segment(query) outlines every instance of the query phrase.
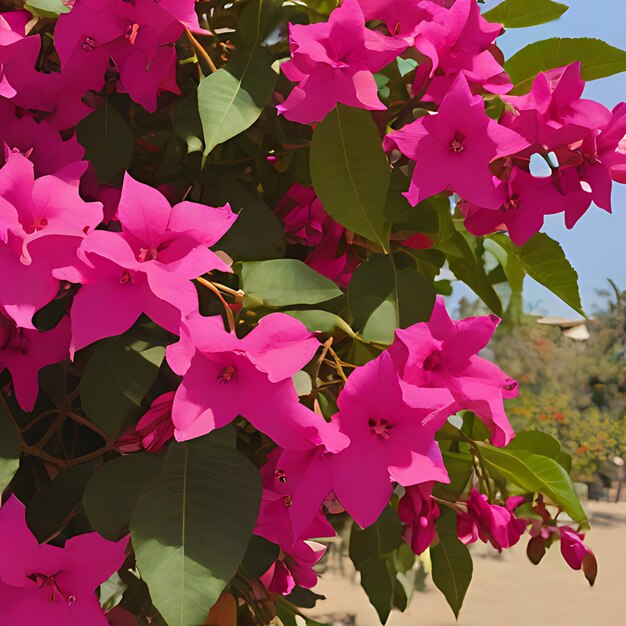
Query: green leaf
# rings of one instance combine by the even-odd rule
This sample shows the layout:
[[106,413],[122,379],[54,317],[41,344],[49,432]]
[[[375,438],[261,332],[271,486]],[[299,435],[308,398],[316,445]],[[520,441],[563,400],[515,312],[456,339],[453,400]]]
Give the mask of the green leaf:
[[532,493],[541,493],[547,496],[555,503],[561,506],[572,519],[584,527],[588,527],[588,521],[570,478],[566,471],[558,462],[551,458],[523,450],[500,449],[482,442],[477,442],[483,460],[488,470],[493,471]]
[[556,20],[568,10],[569,6],[550,0],[504,0],[504,1],[482,15],[489,21],[503,24],[507,28],[519,28],[533,26],[549,22]]
[[197,89],[195,86],[191,87],[187,87],[186,92],[177,102],[174,117],[174,129],[176,133],[187,145],[187,153],[202,152],[203,148],[202,132],[202,125],[199,114]]
[[366,529],[360,529],[355,523],[352,527],[350,538],[349,555],[355,567],[361,574],[361,585],[367,594],[382,623],[386,622],[394,605],[394,589],[396,585],[395,571],[390,570],[388,559],[393,564],[394,551],[402,544],[402,526],[396,512],[388,505],[377,521]]
[[114,182],[128,167],[132,160],[134,145],[134,138],[130,127],[109,101],[106,97],[104,105],[87,116],[77,127],[76,133],[78,141],[85,149],[85,156],[93,163],[99,183],[106,184]]
[[536,233],[524,246],[520,247],[513,244],[509,238],[501,234],[491,236],[500,246],[516,257],[527,274],[548,289],[581,315],[585,316],[580,297],[578,286],[578,275],[567,259],[560,245],[544,233]]
[[19,467],[20,459],[20,440],[18,431],[9,414],[6,405],[3,400],[0,403],[0,493],[5,489],[12,479]]
[[350,337],[355,338],[356,335],[348,323],[336,314],[322,310],[288,310],[283,312],[294,317],[300,321],[312,332],[319,332],[332,337],[337,329]]
[[137,501],[147,484],[160,473],[164,461],[163,457],[141,451],[114,459],[105,463],[96,470],[86,487],[83,497],[84,510],[93,528],[107,539],[115,541],[125,534]]
[[311,177],[316,192],[328,213],[345,227],[380,245],[385,251],[388,247],[388,234],[385,222],[385,206],[390,177],[389,165],[383,150],[379,132],[368,111],[350,108],[340,104],[315,129],[311,144],[310,159]]
[[244,44],[247,48],[253,48],[263,42],[271,33],[280,20],[282,15],[280,7],[275,0],[250,0],[246,5],[241,13],[239,20],[239,33]]
[[467,547],[458,539],[456,529],[456,515],[452,513],[444,513],[437,523],[437,532],[439,539],[439,543],[430,549],[433,582],[443,594],[457,619],[473,574],[473,565],[471,556]]
[[502,304],[486,274],[481,260],[477,259],[476,255],[461,232],[457,231],[451,216],[449,206],[439,202],[436,206],[439,222],[439,235],[434,247],[444,253],[450,269],[456,277],[473,290],[496,315],[502,316]]
[[252,535],[242,562],[241,566],[248,578],[255,579],[263,575],[278,558],[280,550],[278,545],[264,538],[257,535]]
[[228,202],[234,212],[238,214],[237,220],[225,235],[212,247],[217,250],[224,250],[236,261],[258,261],[277,257],[284,246],[284,230],[280,221],[271,209],[251,190],[233,178],[221,176],[206,183],[202,195],[202,202],[211,206],[222,206]]
[[205,155],[209,154],[215,147],[248,129],[258,118],[271,97],[277,77],[272,58],[266,50],[257,46],[249,53],[234,57],[220,69],[201,80],[198,89],[198,105],[204,133]]
[[170,443],[162,473],[147,486],[137,503],[130,526],[139,571],[148,585],[153,602],[170,626],[186,626],[203,623],[209,610],[233,576],[243,559],[258,513],[261,491],[261,480],[257,469],[235,448],[234,431],[228,426],[201,438],[183,443]]
[[33,16],[41,17],[56,18],[60,15],[70,11],[70,7],[65,5],[62,0],[28,0],[24,6]]
[[341,296],[342,292],[335,283],[309,267],[301,261],[293,259],[276,259],[272,260],[250,263],[239,263],[234,267],[242,280],[242,288],[245,293],[244,304],[245,308],[255,308],[259,306],[277,307],[290,306],[298,304],[317,304]]
[[445,451],[443,451],[443,458],[446,469],[450,478],[450,484],[447,485],[443,484],[437,486],[445,490],[452,500],[456,500],[463,492],[472,474],[474,467],[472,457],[469,453]]
[[50,484],[40,488],[36,493],[33,499],[28,503],[26,511],[26,518],[29,527],[41,542],[47,540],[64,526],[72,513],[80,503],[83,492],[93,470],[93,463],[84,463],[73,467],[59,473]]
[[626,71],[626,51],[614,47],[599,39],[587,38],[552,38],[530,44],[516,53],[504,64],[504,68],[511,78],[512,82],[516,85],[512,94],[522,94],[528,92],[534,79],[540,72],[570,64],[577,61],[581,62],[581,73],[583,80],[588,81],[606,77]]
[[355,270],[348,288],[348,300],[350,311],[354,320],[354,327],[365,340],[386,344],[393,343],[395,330],[429,319],[434,305],[436,296],[432,281],[417,271],[414,260],[402,251],[391,255],[375,255]]
[[558,461],[561,453],[561,445],[557,439],[551,435],[545,432],[536,430],[523,430],[515,434],[515,438],[506,446],[506,450],[523,450],[527,451],[554,459]]
[[134,407],[138,407],[155,380],[165,353],[165,348],[160,346],[151,347],[141,342],[132,342],[127,335],[117,339],[106,340],[99,343],[85,370],[79,386],[83,412],[89,419],[111,437],[117,435],[124,420]]

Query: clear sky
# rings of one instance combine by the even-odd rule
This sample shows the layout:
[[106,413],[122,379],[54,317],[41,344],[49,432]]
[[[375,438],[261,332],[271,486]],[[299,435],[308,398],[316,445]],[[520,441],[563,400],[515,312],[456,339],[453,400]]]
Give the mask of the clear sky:
[[[579,274],[581,292],[584,308],[588,314],[593,312],[594,304],[599,301],[594,290],[608,287],[606,278],[612,278],[622,289],[626,289],[626,185],[615,184],[612,201],[613,216],[593,205],[571,232],[564,227],[562,215],[548,216],[543,231],[560,242],[568,258]],[[507,58],[529,43],[552,37],[596,37],[622,49],[626,48],[626,0],[558,0],[571,7],[559,20],[539,26],[508,30],[498,41]],[[525,300],[530,311],[543,314],[577,317],[576,313],[545,289],[527,278],[525,286]],[[588,83],[584,96],[597,100],[611,108],[621,101],[626,100],[626,72],[618,75]],[[485,7],[490,8],[498,4],[498,0],[488,0]]]

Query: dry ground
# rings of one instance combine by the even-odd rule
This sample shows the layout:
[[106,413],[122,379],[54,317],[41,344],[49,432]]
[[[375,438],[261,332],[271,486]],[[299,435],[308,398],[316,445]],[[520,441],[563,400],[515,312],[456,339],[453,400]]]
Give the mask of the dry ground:
[[[528,626],[532,625],[563,626],[626,626],[626,503],[592,503],[588,506],[593,528],[587,538],[599,560],[599,572],[595,587],[590,589],[582,573],[571,571],[562,559],[557,544],[552,548],[538,567],[532,566],[525,554],[525,542],[500,556],[482,546],[473,547],[474,577],[459,620],[459,626]],[[328,597],[311,612],[311,617],[340,619],[349,614],[355,615],[356,626],[378,626],[377,617],[360,586],[352,580],[352,570],[348,562],[345,578],[335,571],[327,571],[315,591]],[[426,592],[416,593],[408,610],[403,614],[394,612],[388,622],[388,626],[455,626],[455,620],[443,597],[429,579]]]

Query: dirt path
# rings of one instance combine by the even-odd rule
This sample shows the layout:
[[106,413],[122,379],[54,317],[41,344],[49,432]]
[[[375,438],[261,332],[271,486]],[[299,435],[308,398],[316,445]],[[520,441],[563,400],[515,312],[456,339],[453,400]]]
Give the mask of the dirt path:
[[[459,620],[459,626],[528,626],[536,624],[554,626],[626,626],[626,503],[590,503],[588,508],[592,518],[593,529],[588,536],[588,543],[594,550],[599,560],[599,574],[594,588],[589,588],[581,572],[571,571],[564,562],[555,544],[538,567],[532,566],[525,554],[525,542],[499,557],[495,551],[485,549],[482,545],[473,549],[474,563],[474,577]],[[318,605],[311,615],[317,618],[332,616],[340,617],[351,614],[356,616],[356,626],[378,626],[379,622],[362,589],[348,577],[342,577],[336,572],[327,571],[316,590],[329,598]],[[389,626],[454,626],[456,622],[443,597],[429,579],[427,591],[415,594],[411,606],[404,614],[393,613],[388,622]],[[352,574],[348,564],[345,572]]]

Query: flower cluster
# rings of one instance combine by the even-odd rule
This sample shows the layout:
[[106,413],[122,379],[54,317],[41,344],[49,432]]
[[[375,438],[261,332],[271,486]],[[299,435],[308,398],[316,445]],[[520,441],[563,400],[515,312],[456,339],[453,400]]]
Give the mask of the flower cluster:
[[[241,159],[203,163],[180,185],[185,193],[157,186],[156,166],[132,162],[122,179],[102,185],[74,130],[111,95],[129,104],[136,145],[146,147],[137,120],[159,109],[151,136],[193,122],[161,112],[181,94],[179,71],[198,58],[180,60],[176,45],[187,40],[209,66],[235,46],[200,28],[194,0],[77,0],[65,2],[55,23],[23,8],[0,16],[0,374],[8,370],[2,397],[26,414],[41,408],[33,423],[57,413],[59,418],[37,446],[22,440],[22,449],[44,460],[40,473],[50,479],[82,462],[134,454],[158,460],[176,447],[234,423],[240,440],[263,442],[248,454],[262,476],[262,497],[253,534],[280,547],[279,555],[259,578],[268,592],[287,595],[298,587],[313,588],[318,577],[312,567],[324,556],[325,546],[312,540],[335,535],[328,516],[346,512],[362,529],[373,525],[398,494],[397,513],[405,540],[418,555],[440,540],[437,524],[443,504],[455,511],[460,542],[486,541],[498,550],[516,545],[529,524],[518,510],[527,497],[510,498],[502,505],[466,484],[453,502],[436,495],[450,481],[440,435],[454,414],[471,411],[487,429],[481,445],[506,447],[514,437],[503,403],[517,394],[517,382],[481,355],[501,320],[494,314],[453,321],[439,295],[431,313],[407,320],[395,310],[394,340],[382,345],[350,327],[353,303],[331,282],[329,298],[317,283],[301,301],[266,301],[249,309],[235,261],[218,242],[243,238],[237,228],[249,215],[239,199],[252,187],[270,194],[271,184],[254,179],[250,146],[229,146],[247,152]],[[413,175],[405,196],[413,207],[434,196],[455,194],[467,231],[477,237],[505,229],[520,246],[541,228],[546,213],[564,213],[567,227],[573,227],[593,202],[609,212],[612,181],[626,183],[626,104],[611,110],[581,97],[584,86],[577,63],[538,74],[528,95],[514,95],[496,41],[503,28],[484,19],[475,0],[344,0],[325,22],[289,24],[290,58],[280,66],[285,77],[296,84],[285,99],[274,94],[272,124],[318,124],[339,104],[378,112],[386,111],[376,79],[400,57],[415,63],[406,111],[395,118],[381,142],[393,167]],[[129,539],[111,543],[96,533],[68,532],[64,546],[38,542],[27,526],[24,505],[12,494],[0,509],[0,591],[6,623],[107,624],[94,590],[125,563]],[[327,214],[305,175],[288,185],[277,185],[270,217],[285,228],[263,260],[287,249],[317,272],[347,291],[354,272],[376,255],[392,258],[400,242],[415,253],[410,260],[434,281],[438,250],[421,256],[436,243],[421,232],[392,232],[389,251],[353,232]],[[129,333],[139,324],[160,337],[154,343],[167,354],[153,390],[126,390],[120,403],[144,407],[142,419],[123,422],[124,434],[91,422],[73,403],[85,392],[80,379],[102,341]],[[542,508],[542,523],[531,523],[532,559],[558,538],[567,564],[595,579],[595,559],[577,529],[558,525]],[[58,427],[61,440],[66,418],[88,429],[105,443],[96,453],[78,454],[75,440],[61,463],[43,449]],[[39,392],[39,371],[63,361],[67,396],[50,409]],[[326,318],[337,319],[355,345],[338,354],[333,349],[336,331],[297,319],[307,305],[316,305]],[[228,170],[226,189],[243,191],[210,205],[214,171]],[[534,176],[531,164],[538,156],[550,164],[551,176]],[[295,380],[304,370],[312,386],[311,394],[299,393]],[[256,106],[256,97],[241,96],[241,118]],[[498,117],[485,110],[485,97],[504,106]],[[175,139],[167,140],[178,160],[182,152]],[[193,35],[212,41],[210,55]],[[72,509],[55,539],[79,511]]]

